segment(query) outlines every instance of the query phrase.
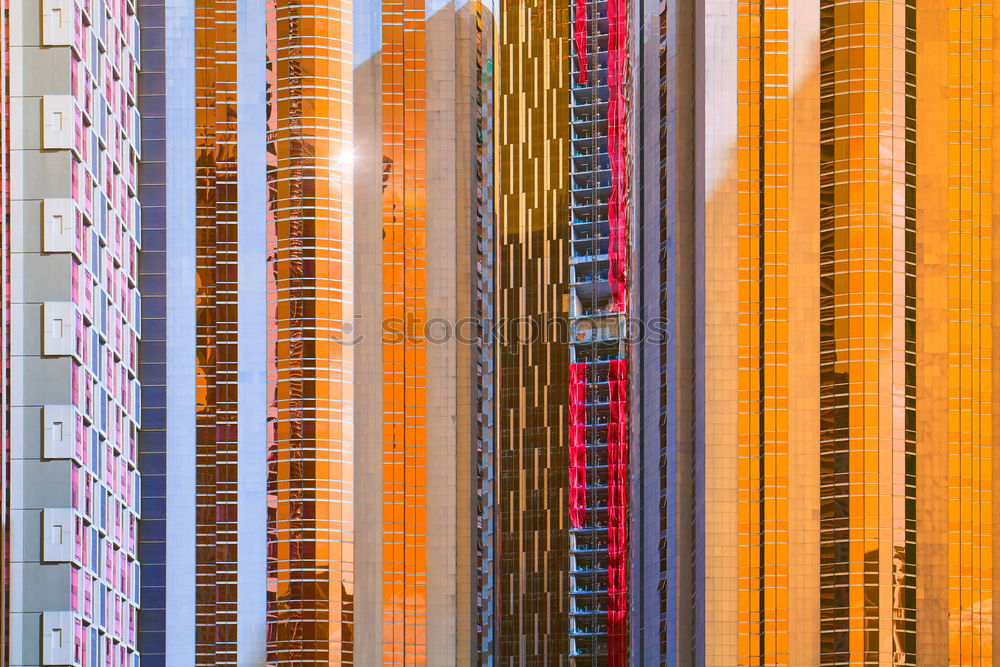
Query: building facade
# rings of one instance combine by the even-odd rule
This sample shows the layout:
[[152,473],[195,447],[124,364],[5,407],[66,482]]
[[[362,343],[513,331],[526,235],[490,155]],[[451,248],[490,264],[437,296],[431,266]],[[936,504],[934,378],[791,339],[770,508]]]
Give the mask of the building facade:
[[166,107],[165,0],[141,0],[136,4],[140,29],[141,67],[138,86],[138,107],[144,122],[141,138],[141,159],[139,165],[139,196],[142,208],[141,246],[138,269],[141,298],[142,334],[139,346],[139,378],[141,387],[142,425],[138,437],[139,468],[143,477],[141,500],[143,512],[139,527],[139,556],[141,564],[140,601],[137,622],[137,647],[144,667],[164,667],[167,642],[165,613],[167,588],[166,555],[166,525],[167,483],[166,467],[167,331],[166,285],[167,275],[166,230],[168,211],[166,192],[166,132],[167,112]]
[[[148,436],[149,459],[162,458],[167,487],[163,522],[150,523],[144,537],[151,553],[163,554],[163,613],[147,612],[141,631],[166,664],[467,664],[492,643],[492,541],[477,541],[492,525],[492,352],[486,320],[492,317],[492,128],[493,12],[489,3],[335,3],[267,2],[226,3],[179,0],[165,3],[163,48],[172,69],[155,104],[163,116],[165,196],[164,367],[159,370],[157,339],[144,342],[154,397],[162,397],[166,447],[159,451],[156,432]],[[153,70],[145,74],[151,92],[158,89]]]
[[367,509],[359,531],[358,623],[369,636],[358,664],[471,664],[490,635],[489,545],[478,545],[479,526],[488,534],[492,519],[477,473],[490,474],[493,418],[488,383],[493,370],[486,321],[492,310],[492,237],[490,228],[492,191],[491,98],[493,20],[492,2],[370,2],[365,17],[366,29],[357,41],[355,80],[356,239],[357,323],[362,338],[355,350],[365,361],[356,379],[359,407],[356,438],[379,446],[359,451],[358,505]]
[[635,471],[632,647],[635,664],[776,665],[985,665],[994,663],[993,584],[997,555],[993,545],[997,508],[990,493],[998,471],[993,451],[996,404],[994,233],[997,185],[992,173],[995,99],[996,12],[992,3],[824,0],[818,3],[720,1],[642,3],[637,77],[642,91],[637,146],[638,234],[634,249],[633,298],[644,317],[664,317],[670,337],[634,348],[641,372],[633,385],[640,398],[633,448]]
[[503,6],[498,104],[498,315],[506,336],[498,352],[499,478],[498,660],[500,664],[627,664],[629,590],[629,356],[627,316],[629,307],[628,252],[632,212],[631,183],[631,8],[627,2],[612,1],[515,3]]
[[138,379],[140,206],[137,196],[140,124],[137,102],[139,27],[133,2],[46,2],[5,2],[0,40],[3,47],[3,420],[4,544],[3,663],[11,665],[92,665],[137,666],[137,612],[139,601],[138,527],[141,491],[137,446],[141,405]]
[[631,223],[629,106],[631,33],[627,2],[612,0],[604,3],[575,3],[573,10],[573,45],[571,98],[570,235],[569,498],[570,530],[570,656],[578,664],[627,664],[629,431],[628,287],[629,229]]
[[1000,20],[991,0],[458,0],[6,0],[0,22],[0,403],[4,594],[0,598],[0,665],[235,665],[867,665],[992,666],[998,625],[993,620],[1000,458],[992,455],[1000,391],[995,223],[1000,207],[994,170]]
[[496,94],[498,125],[496,138],[497,284],[497,315],[513,329],[500,337],[497,353],[497,618],[496,661],[500,666],[568,663],[569,643],[569,428],[569,342],[552,330],[568,320],[570,115],[568,102],[571,77],[569,14],[554,3],[503,2],[500,8]]

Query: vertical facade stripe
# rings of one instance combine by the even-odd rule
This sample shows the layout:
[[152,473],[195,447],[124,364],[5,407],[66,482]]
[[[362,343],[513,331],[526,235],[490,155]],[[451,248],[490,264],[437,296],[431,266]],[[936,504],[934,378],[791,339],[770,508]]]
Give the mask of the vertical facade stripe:
[[196,458],[197,452],[196,395],[196,355],[197,327],[195,309],[197,274],[195,66],[195,0],[166,0],[165,5],[165,62],[171,63],[171,76],[165,77],[166,195],[170,213],[166,227],[166,255],[169,269],[166,273],[166,360],[167,388],[166,476],[170,483],[166,501],[165,553],[166,587],[164,624],[166,632],[165,665],[195,665],[196,643],[197,539]]
[[739,663],[749,665],[788,665],[788,418],[788,163],[789,159],[788,38],[788,6],[779,0],[742,0],[739,5],[737,66],[739,87],[737,163],[739,225],[738,230],[739,258],[738,407],[739,620]]
[[474,389],[475,403],[477,502],[474,531],[476,579],[476,602],[478,609],[475,649],[479,666],[494,665],[495,630],[497,603],[496,555],[497,517],[496,456],[497,433],[496,424],[496,340],[493,324],[497,316],[495,286],[496,276],[496,255],[494,147],[496,125],[494,95],[496,20],[493,0],[471,2],[475,35],[475,124],[476,180],[474,197],[476,282],[473,312],[477,322],[478,347],[474,379],[479,385]]
[[352,149],[353,54],[351,4],[271,0],[267,9],[268,117],[268,353],[268,664],[298,665],[354,664],[354,455],[353,350],[343,338],[353,320],[353,182],[349,156]]
[[994,574],[998,556],[993,544],[998,509],[991,495],[998,464],[993,452],[993,417],[997,407],[995,267],[998,250],[992,224],[998,210],[993,143],[997,122],[991,111],[996,99],[995,81],[1000,69],[994,55],[998,38],[994,3],[951,2],[917,5],[917,294],[917,596],[920,601],[916,640],[918,661],[925,664],[993,665],[996,627],[993,621]]
[[139,256],[139,272],[142,289],[142,337],[139,349],[139,375],[142,385],[143,427],[139,435],[139,462],[145,483],[142,488],[143,516],[140,522],[141,600],[138,622],[138,648],[147,667],[164,667],[166,663],[166,585],[167,449],[167,339],[168,333],[167,316],[168,218],[167,195],[165,6],[164,0],[142,0],[138,6],[144,67],[140,73],[139,109],[145,122],[142,138],[142,159],[139,169],[139,192],[142,203],[142,249]]
[[947,133],[950,140],[947,179],[948,224],[946,245],[948,256],[947,296],[948,306],[947,438],[948,504],[948,664],[984,667],[993,664],[994,542],[994,376],[1000,370],[994,366],[993,333],[994,270],[993,255],[996,202],[994,158],[994,69],[996,24],[993,3],[950,0],[947,19],[948,31]]
[[[822,617],[821,665],[915,664],[916,603],[915,484],[915,201],[914,162],[915,134],[914,7],[911,1],[859,4],[832,0],[821,4],[822,101],[821,222],[821,583]],[[866,13],[869,7],[885,7],[887,11]],[[893,71],[893,77],[882,77],[883,68]]]
[[197,665],[235,665],[237,637],[238,432],[237,319],[238,250],[237,213],[237,8],[235,0],[196,1],[195,29],[196,197],[196,217],[197,417],[196,499],[197,507],[196,547],[197,607],[196,611]]
[[235,291],[237,306],[237,346],[239,392],[237,398],[237,502],[241,510],[237,525],[237,650],[237,664],[241,667],[257,667],[266,661],[266,631],[267,573],[266,569],[267,443],[267,356],[261,353],[267,346],[267,187],[266,155],[266,0],[248,0],[237,4],[237,75],[238,83],[237,116],[239,121],[237,137],[237,208],[238,280]]
[[565,340],[553,335],[551,325],[568,320],[569,214],[570,115],[569,106],[571,24],[565,3],[499,2],[498,75],[495,89],[497,113],[497,313],[501,322],[524,323],[507,331],[497,350],[498,462],[497,664],[508,666],[568,664],[569,643],[568,548],[568,352]]
[[427,318],[426,113],[427,80],[426,21],[424,2],[382,1],[382,143],[383,315],[389,332],[383,339],[383,408],[384,412],[383,455],[383,665],[426,664],[427,564],[427,447],[428,369],[424,329]]
[[0,7],[0,226],[0,298],[4,299],[0,307],[0,430],[0,502],[0,518],[4,522],[0,534],[0,562],[3,590],[0,596],[0,665],[10,665],[11,621],[10,608],[11,574],[10,562],[11,520],[10,483],[11,475],[10,390],[11,328],[10,295],[10,232],[11,222],[10,201],[11,197],[10,150],[11,145],[10,110],[10,17],[9,0],[5,0]]

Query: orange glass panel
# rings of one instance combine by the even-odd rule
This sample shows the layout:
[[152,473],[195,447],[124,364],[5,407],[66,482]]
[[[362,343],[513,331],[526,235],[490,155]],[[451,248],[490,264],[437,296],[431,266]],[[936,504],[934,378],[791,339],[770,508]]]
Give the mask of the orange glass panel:
[[426,665],[426,598],[427,388],[426,343],[422,335],[427,315],[426,290],[426,64],[424,2],[382,1],[382,118],[383,318],[392,324],[389,330],[403,334],[383,337],[384,426],[383,449],[383,665]]
[[914,146],[914,0],[883,2],[825,0],[821,5],[821,349],[821,582],[821,663],[825,665],[913,664],[915,657],[916,605],[915,482],[916,441],[915,334],[915,176],[912,157]]
[[947,353],[948,587],[948,664],[976,667],[993,666],[993,446],[994,366],[993,333],[994,159],[994,32],[997,26],[992,2],[948,1],[947,117],[946,128],[949,144],[947,167],[947,284],[940,287],[947,291],[948,332]]
[[198,665],[236,664],[237,633],[236,540],[237,526],[237,266],[236,135],[237,131],[236,0],[197,1],[195,5],[196,254],[196,562],[196,631],[195,658]]
[[318,3],[270,0],[267,11],[268,113],[268,308],[268,467],[268,665],[346,665],[354,663],[353,352],[343,341],[346,324],[352,321],[352,173],[348,159],[352,138],[352,79],[351,2]]
[[788,48],[788,6],[785,0],[740,1],[738,21],[738,122],[737,166],[739,315],[738,324],[738,509],[738,659],[741,665],[788,665],[788,553],[783,547],[788,543],[788,327],[788,185],[789,97]]

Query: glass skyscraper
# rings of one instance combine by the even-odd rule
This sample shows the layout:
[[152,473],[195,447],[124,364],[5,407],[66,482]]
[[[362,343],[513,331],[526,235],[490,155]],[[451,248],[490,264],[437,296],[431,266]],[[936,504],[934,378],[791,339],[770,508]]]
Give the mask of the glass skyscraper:
[[499,317],[508,330],[499,352],[499,545],[498,598],[500,609],[497,659],[500,664],[627,664],[628,602],[629,374],[627,336],[629,229],[631,223],[630,20],[626,2],[511,3],[503,8],[500,37],[502,60],[498,102],[502,130],[498,138]]
[[[499,357],[499,660],[504,664],[586,663],[592,646],[614,663],[613,538],[593,538],[586,520],[613,515],[612,484],[591,468],[613,452],[616,396],[599,392],[619,378],[575,365],[601,342],[609,358],[626,357],[627,390],[619,394],[628,438],[628,660],[633,664],[784,665],[993,664],[993,563],[993,254],[992,106],[996,16],[990,3],[837,1],[798,2],[630,2],[627,172],[628,254],[624,287],[629,336],[589,327],[581,335],[576,308],[614,298],[614,186],[613,3],[542,2],[507,5],[501,13],[498,162],[499,313],[544,332],[509,338]],[[608,76],[606,97],[585,97],[594,76]],[[546,338],[549,317],[567,319],[572,326]],[[607,260],[590,248],[607,243]]]
[[632,660],[636,664],[786,665],[993,665],[993,587],[995,567],[995,408],[994,234],[996,180],[993,176],[996,22],[993,3],[825,0],[813,3],[729,1],[645,3],[638,8],[641,106],[638,116],[638,229],[632,286],[642,318],[665,318],[670,339],[632,347],[642,373],[632,388],[642,396],[634,442],[635,458]]
[[492,541],[479,542],[493,521],[492,349],[485,320],[492,318],[492,128],[493,14],[489,4],[234,2],[166,2],[164,20],[165,82],[153,71],[144,73],[165,123],[150,128],[163,134],[164,195],[150,191],[150,204],[166,211],[162,244],[144,258],[165,270],[143,295],[160,309],[163,338],[143,341],[163,432],[143,433],[146,453],[166,489],[165,500],[146,494],[158,518],[143,533],[159,579],[145,584],[162,609],[145,613],[140,631],[161,664],[465,664],[492,643]]
[[0,29],[0,434],[3,595],[0,599],[0,667],[386,665],[993,666],[993,587],[999,561],[994,414],[1000,411],[995,221],[1000,215],[996,151],[1000,18],[991,0],[329,0],[4,0]]

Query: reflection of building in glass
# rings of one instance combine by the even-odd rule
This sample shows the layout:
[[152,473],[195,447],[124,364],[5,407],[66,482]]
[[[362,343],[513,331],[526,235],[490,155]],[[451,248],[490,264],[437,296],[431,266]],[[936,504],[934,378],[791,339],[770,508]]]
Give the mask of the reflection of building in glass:
[[839,665],[992,664],[994,547],[994,383],[994,181],[992,172],[995,29],[993,3],[849,2],[645,2],[640,31],[637,185],[638,219],[632,289],[636,316],[667,318],[670,340],[632,347],[637,369],[631,395],[640,395],[634,445],[632,660],[642,664]]
[[[152,647],[164,633],[177,639],[157,646],[167,664],[464,664],[492,641],[491,543],[476,543],[492,523],[492,351],[482,319],[492,318],[492,13],[486,3],[441,8],[431,3],[368,2],[321,4],[264,0],[230,4],[185,0],[170,7],[164,39],[172,70],[163,95],[149,106],[165,116],[167,189],[166,393],[153,395],[167,415],[165,476],[170,493],[164,508],[149,496],[167,522],[148,526],[145,537],[151,554],[165,548],[166,592],[162,615],[147,614],[142,628]],[[473,319],[471,344],[424,339],[425,325],[436,318],[452,323]]]
[[354,663],[355,584],[353,483],[355,440],[350,426],[353,416],[354,350],[339,340],[345,323],[353,321],[353,195],[351,170],[339,157],[352,146],[351,2],[328,3],[318,15],[314,5],[276,0],[268,6],[268,373],[268,663],[279,665]]

